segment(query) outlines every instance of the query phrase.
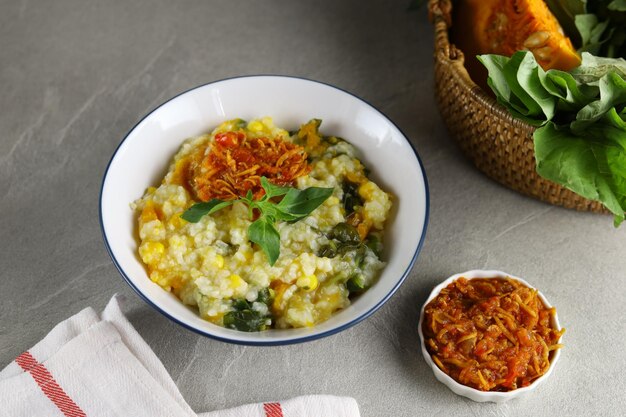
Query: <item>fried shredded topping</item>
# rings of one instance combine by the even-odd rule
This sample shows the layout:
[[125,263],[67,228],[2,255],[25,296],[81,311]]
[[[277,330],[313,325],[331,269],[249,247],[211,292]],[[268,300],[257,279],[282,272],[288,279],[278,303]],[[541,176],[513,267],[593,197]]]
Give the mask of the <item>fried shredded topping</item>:
[[555,308],[547,308],[539,298],[537,290],[526,287],[518,281],[510,278],[470,279],[460,278],[444,288],[425,308],[423,327],[426,346],[433,360],[439,368],[460,383],[484,391],[508,391],[529,385],[549,369],[552,352],[562,347],[558,342],[565,329],[557,330],[552,326],[552,318],[555,313]]
[[190,185],[198,198],[203,201],[208,201],[214,198],[225,200],[232,200],[244,196],[250,191],[256,199],[263,197],[264,191],[260,183],[260,178],[264,176],[269,179],[271,183],[281,186],[293,185],[298,177],[308,174],[311,169],[307,162],[307,154],[303,147],[283,140],[279,137],[274,138],[258,137],[248,137],[243,130],[218,133],[202,158],[190,165],[190,173],[189,177]]

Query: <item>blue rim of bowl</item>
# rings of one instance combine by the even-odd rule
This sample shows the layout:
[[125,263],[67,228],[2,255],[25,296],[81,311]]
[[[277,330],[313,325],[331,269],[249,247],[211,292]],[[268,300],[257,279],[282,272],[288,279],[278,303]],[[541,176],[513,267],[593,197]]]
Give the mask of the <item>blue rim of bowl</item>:
[[[105,169],[100,189],[99,202],[99,219],[101,231],[106,249],[117,270],[127,283],[146,303],[169,319],[187,329],[200,335],[224,342],[234,344],[252,346],[276,346],[302,343],[319,339],[336,334],[357,324],[369,317],[385,304],[398,289],[408,276],[416,261],[425,241],[429,219],[430,205],[430,199],[428,182],[423,163],[416,149],[403,131],[383,112],[362,98],[342,88],[323,82],[302,77],[272,74],[256,74],[230,77],[209,82],[186,90],[172,97],[151,110],[140,119],[126,134],[115,150]],[[426,201],[425,202],[425,214],[422,234],[416,249],[409,264],[398,281],[386,295],[367,312],[342,325],[324,332],[308,336],[293,339],[270,341],[252,341],[232,339],[215,335],[189,325],[181,321],[156,305],[136,287],[127,275],[115,257],[109,244],[104,227],[102,213],[102,196],[109,169],[119,150],[129,136],[143,121],[160,108],[178,97],[195,90],[210,85],[243,78],[282,78],[295,79],[314,83],[330,87],[347,94],[362,102],[380,114],[399,131],[412,150],[417,160],[423,176]]]

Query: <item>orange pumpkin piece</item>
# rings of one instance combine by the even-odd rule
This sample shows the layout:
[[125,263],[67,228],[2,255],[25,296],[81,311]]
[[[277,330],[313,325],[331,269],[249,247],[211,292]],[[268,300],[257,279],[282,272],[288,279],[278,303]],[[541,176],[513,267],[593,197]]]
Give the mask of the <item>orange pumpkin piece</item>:
[[580,65],[581,60],[570,40],[564,33],[560,25],[543,0],[461,0],[455,4],[453,27],[452,28],[454,43],[468,56],[490,53],[509,56],[520,50],[530,50],[544,70],[550,69],[569,70]]

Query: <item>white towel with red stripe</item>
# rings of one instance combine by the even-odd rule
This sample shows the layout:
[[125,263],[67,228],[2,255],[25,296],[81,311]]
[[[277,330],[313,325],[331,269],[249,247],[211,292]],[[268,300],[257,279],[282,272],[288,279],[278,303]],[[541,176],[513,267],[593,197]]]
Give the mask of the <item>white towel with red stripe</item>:
[[[125,317],[120,308],[118,296],[114,296],[100,316],[91,308],[86,309],[59,324],[40,342],[17,358],[0,372],[0,417],[23,417],[42,416],[59,417],[109,417],[113,416],[160,417],[195,417],[196,413],[188,406],[161,362]],[[287,401],[252,404],[230,409],[199,414],[200,417],[360,417],[357,402],[353,398],[315,395],[299,397]]]

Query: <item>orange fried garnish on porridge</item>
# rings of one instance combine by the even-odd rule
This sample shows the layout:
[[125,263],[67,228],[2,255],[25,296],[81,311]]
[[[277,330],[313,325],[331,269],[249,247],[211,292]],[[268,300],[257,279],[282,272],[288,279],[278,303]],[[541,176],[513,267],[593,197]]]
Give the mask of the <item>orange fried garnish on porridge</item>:
[[256,199],[260,198],[264,193],[259,179],[263,176],[267,177],[273,184],[282,186],[293,185],[297,177],[308,174],[311,170],[307,162],[307,154],[303,147],[283,140],[279,137],[274,138],[260,137],[249,137],[242,131],[230,131],[216,134],[214,140],[200,157],[196,156],[188,166],[189,173],[186,177],[189,186],[200,200],[208,201],[214,198],[222,200],[232,200],[246,195],[250,190]]

